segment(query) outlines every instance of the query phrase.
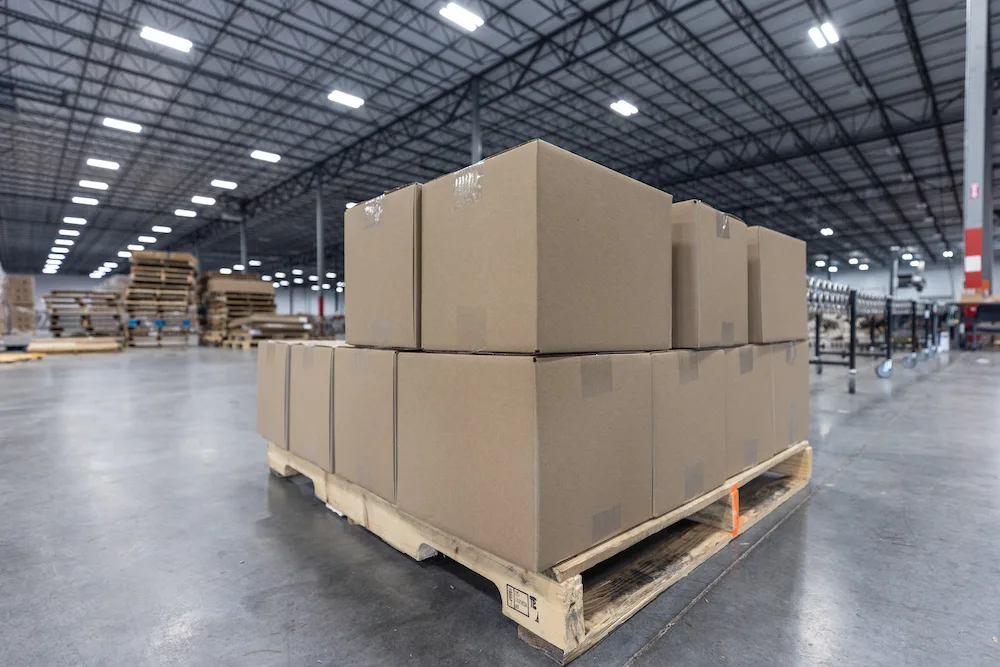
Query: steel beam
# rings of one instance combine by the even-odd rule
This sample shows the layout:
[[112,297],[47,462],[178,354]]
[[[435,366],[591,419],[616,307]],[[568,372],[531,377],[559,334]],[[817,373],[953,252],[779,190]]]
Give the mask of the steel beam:
[[965,87],[964,188],[965,288],[991,292],[994,255],[993,249],[993,223],[992,210],[993,96],[989,84],[991,77],[990,18],[989,0],[966,0],[966,83]]

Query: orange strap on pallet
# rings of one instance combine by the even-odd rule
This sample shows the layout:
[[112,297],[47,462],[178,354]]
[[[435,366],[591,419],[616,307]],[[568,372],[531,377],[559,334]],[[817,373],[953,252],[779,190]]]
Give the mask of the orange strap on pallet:
[[730,496],[732,512],[732,521],[733,529],[731,534],[734,537],[738,536],[741,530],[740,518],[739,495],[739,486],[733,485],[730,489]]

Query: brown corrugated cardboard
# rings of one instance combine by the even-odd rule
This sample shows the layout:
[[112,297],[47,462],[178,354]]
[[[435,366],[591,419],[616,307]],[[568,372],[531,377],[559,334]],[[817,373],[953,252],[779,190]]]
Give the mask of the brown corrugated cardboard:
[[809,438],[809,369],[808,342],[800,341],[770,345],[774,377],[775,453],[782,451],[791,445]]
[[3,292],[3,300],[9,304],[16,305],[34,307],[34,281],[33,276],[7,274],[5,280]]
[[652,354],[653,411],[653,515],[661,515],[723,484],[727,476],[726,411],[726,367],[724,350],[689,351],[688,349]]
[[294,344],[290,346],[288,406],[288,450],[329,472],[335,472],[334,437],[334,371],[336,342],[311,341],[307,344]]
[[716,210],[700,201],[692,200],[673,204],[671,215],[673,231],[673,348],[705,348],[738,346],[748,343],[747,305],[748,295],[746,224],[737,218]]
[[288,410],[290,345],[282,341],[267,341],[260,344],[258,348],[257,389],[257,432],[268,441],[282,448],[288,449]]
[[400,353],[397,374],[397,503],[405,511],[525,568],[541,571],[651,517],[652,510],[651,361],[649,353],[549,357]]
[[261,294],[273,294],[275,290],[272,283],[263,281],[259,279],[237,278],[222,276],[212,276],[205,281],[205,291],[210,292],[239,292]]
[[412,184],[387,193],[347,210],[345,217],[345,271],[350,277],[351,287],[345,293],[346,339],[350,344],[415,349],[420,348],[420,292],[421,184]]
[[749,313],[749,342],[754,343],[769,343],[793,340],[803,340],[807,338],[806,276],[806,244],[801,240],[761,227],[749,227],[747,233],[749,291],[748,295]]
[[732,476],[772,456],[775,451],[773,375],[770,346],[747,345],[724,350],[726,367],[726,418],[727,464],[726,477]]
[[10,325],[12,333],[33,333],[35,330],[35,315],[33,307],[29,305],[25,306],[17,305],[12,305],[10,308]]
[[532,353],[669,349],[671,334],[671,243],[670,212],[672,196],[543,142],[533,141],[425,185],[422,194],[422,345],[424,349]]
[[336,389],[334,398],[336,457],[336,473],[391,502],[396,500],[396,438],[395,427],[396,367],[397,351],[379,349],[342,347],[337,350],[334,376]]

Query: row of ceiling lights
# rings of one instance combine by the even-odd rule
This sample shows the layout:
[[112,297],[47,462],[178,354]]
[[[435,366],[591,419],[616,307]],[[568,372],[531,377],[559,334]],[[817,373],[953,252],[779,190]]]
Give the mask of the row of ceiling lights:
[[[295,268],[290,270],[293,277],[289,280],[284,272],[276,272],[272,275],[261,275],[261,281],[272,282],[273,288],[288,287],[292,284],[305,284],[304,270]],[[246,267],[241,264],[235,264],[231,267],[223,267],[219,269],[219,274],[229,275],[236,271],[244,271]],[[335,283],[335,291],[341,294],[344,290],[346,284],[341,281]],[[261,261],[252,259],[247,261],[250,267],[261,267]],[[334,272],[325,272],[325,278],[336,279],[338,275]],[[308,281],[319,283],[318,275],[308,275]],[[322,289],[327,290],[331,289],[333,285],[323,282]],[[313,291],[320,291],[320,284],[310,286]]]

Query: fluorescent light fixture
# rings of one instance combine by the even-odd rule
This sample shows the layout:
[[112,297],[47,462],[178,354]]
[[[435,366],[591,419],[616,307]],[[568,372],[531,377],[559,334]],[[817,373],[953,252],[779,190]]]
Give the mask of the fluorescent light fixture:
[[219,179],[215,179],[211,181],[211,186],[224,189],[231,190],[235,189],[239,186],[236,182]]
[[139,236],[137,240],[141,243],[149,243],[151,244],[156,243],[157,239],[151,236]]
[[101,123],[106,127],[134,133],[140,133],[142,129],[142,126],[136,123],[131,122],[108,117],[105,117]]
[[172,233],[172,228],[164,226],[154,225],[151,229],[152,232],[157,233]]
[[281,158],[281,156],[277,154],[265,151],[258,150],[254,150],[250,154],[251,158],[273,163],[277,163]]
[[356,109],[360,107],[364,104],[364,99],[338,90],[334,90],[328,95],[328,99],[333,102]]
[[341,293],[344,291],[344,287],[340,286],[339,286],[337,287],[336,288],[336,292]]
[[262,264],[260,260],[251,259],[250,261],[249,259],[248,265],[252,267],[258,267]]
[[319,291],[319,286],[317,285],[312,285],[311,288],[314,291]]
[[638,112],[638,108],[625,100],[620,99],[609,106],[614,111],[626,117],[637,114]]
[[322,289],[327,290],[329,290],[331,287],[332,286],[328,283],[323,283],[322,285]]
[[272,276],[268,275],[264,275],[262,276],[261,277],[262,281],[268,282],[272,282]]
[[283,272],[277,272],[273,275],[278,279],[282,279],[286,277],[286,274]]
[[817,48],[822,48],[827,46],[827,41],[820,29],[814,26],[808,30],[808,35],[813,41]]
[[301,278],[294,278],[293,281],[296,284],[303,284],[304,282],[305,281]]
[[197,216],[197,212],[191,210],[183,209],[175,209],[174,214],[175,216],[193,218]]
[[334,279],[337,277],[337,274],[333,272],[327,272],[324,277]]
[[192,203],[209,206],[216,204],[216,199],[211,197],[196,195],[191,198]]
[[79,186],[85,188],[99,190],[108,190],[108,184],[104,182],[95,181],[87,180],[79,180]]
[[47,268],[43,268],[42,271],[43,274],[56,274],[58,270]]
[[57,234],[64,236],[76,237],[80,236],[80,232],[78,230],[64,229],[59,229]]
[[911,260],[913,259],[913,255],[909,252],[906,252],[901,255],[902,260]]
[[288,280],[282,280],[278,283],[283,287],[287,287],[290,284]]
[[140,37],[147,40],[187,53],[191,50],[193,44],[190,40],[164,32],[148,26],[144,26],[140,33]]
[[954,256],[954,252],[950,249],[946,249],[943,253],[943,257],[948,258],[950,258]]
[[440,15],[466,30],[472,32],[484,25],[484,19],[454,2],[450,2],[438,11]]
[[824,22],[820,27],[820,29],[827,42],[834,44],[840,41],[839,35],[833,25],[829,22]]
[[834,265],[831,265],[828,270],[830,271],[828,272],[835,273],[839,271],[838,267]]
[[102,273],[93,272],[88,276],[92,279],[99,279],[103,277]]
[[228,275],[232,273],[232,269],[225,267],[219,269],[219,273],[224,275]]
[[826,265],[826,261],[821,259],[815,261],[815,266],[821,268],[825,267]]
[[85,218],[68,216],[63,218],[63,222],[66,224],[81,225],[86,225],[87,221]]
[[345,287],[345,282],[341,281],[339,281],[336,283],[338,287]]
[[121,258],[128,258],[132,256],[132,253],[128,251],[118,251],[117,256]]
[[117,162],[93,158],[89,158],[85,161],[87,165],[92,167],[111,170],[118,170],[121,165]]
[[96,198],[77,196],[72,197],[72,202],[76,204],[95,206],[99,204],[99,202]]
[[61,260],[64,256],[65,255],[55,253],[51,253],[46,257],[49,259],[59,259]]
[[855,257],[851,257],[850,259],[849,257],[848,263],[851,265],[856,265],[859,263],[859,259]]
[[67,248],[61,247],[56,247],[49,248],[51,253],[56,253],[65,254],[70,252],[71,251]]
[[127,250],[135,252],[136,251],[141,251],[145,250],[144,246],[139,244],[130,244],[126,246]]
[[57,245],[70,246],[74,245],[74,241],[67,239],[58,238],[53,241]]
[[310,275],[308,278],[309,280],[313,282],[317,282],[318,280],[318,276],[314,275]]
[[350,209],[354,208],[357,204],[356,202],[350,202],[346,203],[345,208],[349,210]]
[[280,283],[278,282],[273,282],[272,285],[272,287],[277,289],[280,285]]
[[57,266],[61,264],[63,260],[61,259],[47,259],[45,263],[47,265],[53,265]]
[[233,270],[240,271],[241,271],[245,270],[245,266],[241,264],[236,264],[233,266]]
[[103,266],[108,269],[113,269],[118,267],[118,263],[109,261],[104,263]]
[[859,271],[866,271],[869,269],[869,265],[863,263],[858,266]]
[[821,235],[826,236],[832,236],[834,232],[833,232],[832,228],[826,227],[825,227],[820,230]]
[[910,266],[913,267],[918,267],[920,264],[921,263],[917,260],[913,260],[910,262]]
[[299,269],[295,268],[297,269],[292,269],[291,273],[296,276],[300,276],[304,273],[302,269]]

